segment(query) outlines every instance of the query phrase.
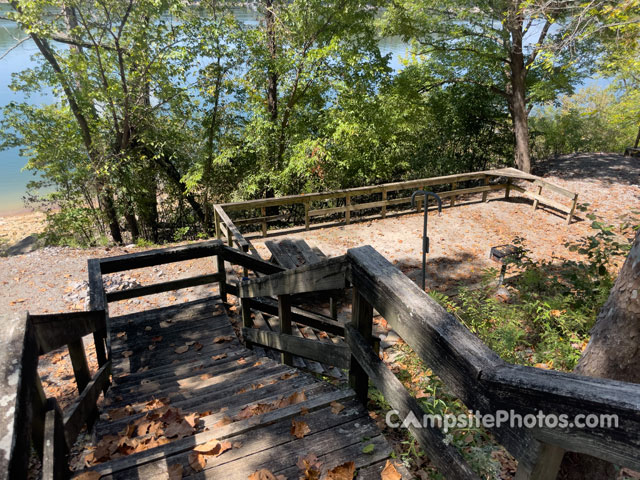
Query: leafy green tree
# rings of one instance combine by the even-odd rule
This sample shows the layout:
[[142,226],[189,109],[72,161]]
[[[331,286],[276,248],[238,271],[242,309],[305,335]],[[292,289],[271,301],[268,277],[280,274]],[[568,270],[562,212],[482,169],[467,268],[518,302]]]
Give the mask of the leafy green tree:
[[515,140],[515,161],[518,168],[528,172],[531,168],[528,116],[532,106],[539,102],[553,99],[560,93],[570,93],[573,85],[590,62],[591,56],[585,44],[572,44],[574,51],[579,45],[583,51],[572,55],[564,38],[577,27],[574,13],[579,7],[578,2],[545,2],[512,0],[467,2],[459,0],[403,0],[395,4],[388,12],[389,28],[414,42],[414,50],[430,68],[431,76],[425,82],[424,88],[431,89],[450,84],[461,83],[475,84],[502,97],[510,114]]

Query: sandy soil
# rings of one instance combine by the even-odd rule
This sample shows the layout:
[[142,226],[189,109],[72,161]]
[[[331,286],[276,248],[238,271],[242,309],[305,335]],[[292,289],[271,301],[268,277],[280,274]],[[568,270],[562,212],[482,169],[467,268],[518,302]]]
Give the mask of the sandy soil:
[[25,212],[21,213],[0,215],[0,246],[7,244],[12,244],[22,239],[31,234],[40,233],[44,230],[45,224],[45,214],[40,212]]

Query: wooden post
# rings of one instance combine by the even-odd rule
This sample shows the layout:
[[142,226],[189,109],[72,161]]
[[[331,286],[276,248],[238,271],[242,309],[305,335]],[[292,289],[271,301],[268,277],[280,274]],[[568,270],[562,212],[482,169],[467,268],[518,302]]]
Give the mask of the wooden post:
[[[243,266],[243,277],[248,278],[249,273],[248,272],[248,268],[245,266]],[[249,247],[248,245],[244,245],[242,246],[242,250],[244,253],[248,253],[249,249]]]
[[309,212],[310,206],[309,201],[304,201],[305,221],[305,230],[309,230],[310,226],[310,221]]
[[556,480],[565,451],[561,448],[557,446],[546,444],[541,444],[535,463],[531,471],[525,469],[519,466],[516,472],[515,480]]
[[[533,204],[533,210],[535,211],[538,207],[539,202],[538,198],[535,198]],[[542,191],[542,185],[538,185],[537,188],[537,195],[540,196]]]
[[572,221],[572,218],[575,212],[577,205],[577,201],[578,195],[576,192],[573,199],[571,208],[569,213],[568,213],[566,221],[567,225],[570,225]]
[[227,243],[229,247],[233,248],[233,235],[231,229],[232,228],[228,225],[226,225],[227,237]]
[[[451,201],[450,206],[453,207],[455,206],[456,200],[456,195],[454,195],[451,197]],[[457,188],[457,184],[456,182],[452,182],[452,191],[456,190]]]
[[67,446],[64,433],[63,415],[54,397],[47,399],[47,409],[45,421],[44,453],[42,463],[42,476],[43,480],[63,480],[71,477],[71,473],[69,470],[67,459]]
[[[488,201],[488,191],[484,191],[482,195],[482,202],[485,203]],[[484,186],[487,186],[489,183],[489,178],[486,174],[485,176],[484,174],[483,181]]]
[[387,199],[387,192],[388,191],[384,190],[382,192],[382,201],[385,202],[382,207],[381,216],[384,219],[386,217],[387,209],[387,203],[386,205]]
[[330,315],[332,319],[336,320],[337,318],[337,302],[336,297],[332,295],[329,300],[329,305]]
[[43,446],[45,430],[45,417],[47,409],[47,399],[43,389],[39,375],[36,375],[33,384],[34,390],[33,394],[31,434],[34,448],[39,456],[42,458],[43,452]]
[[267,228],[266,211],[266,207],[262,207],[261,210],[261,214],[263,218],[262,223],[262,236],[265,237],[267,236]]
[[510,195],[511,185],[512,181],[511,178],[508,178],[507,180],[507,184],[505,190],[505,199],[509,199]]
[[219,283],[219,294],[223,303],[227,303],[228,299],[227,298],[226,275],[225,263],[224,259],[221,255],[217,255],[217,268],[218,272],[221,276]]
[[248,328],[253,328],[253,321],[251,315],[251,311],[249,307],[249,299],[243,297],[241,300],[242,317],[243,323],[243,327]]
[[[280,333],[291,335],[292,333],[292,323],[291,300],[290,295],[278,295],[278,313],[280,325]],[[282,363],[291,366],[293,365],[292,354],[285,352],[281,352],[281,359]]]
[[345,200],[345,221],[347,225],[350,224],[351,212],[351,195],[347,193]]
[[[372,336],[373,314],[373,308],[359,292],[356,287],[353,287],[352,319],[351,322],[352,326],[360,332],[367,342],[371,342]],[[349,381],[351,388],[355,391],[356,395],[361,402],[366,406],[368,395],[368,377],[365,371],[359,364],[357,360],[352,355],[351,360],[351,365],[349,375]]]
[[91,381],[91,377],[84,348],[83,340],[81,338],[68,344],[69,353],[79,393],[82,393],[87,384]]
[[216,235],[216,239],[220,240],[222,236],[221,226],[220,223],[220,219],[217,211],[214,208],[214,218]]

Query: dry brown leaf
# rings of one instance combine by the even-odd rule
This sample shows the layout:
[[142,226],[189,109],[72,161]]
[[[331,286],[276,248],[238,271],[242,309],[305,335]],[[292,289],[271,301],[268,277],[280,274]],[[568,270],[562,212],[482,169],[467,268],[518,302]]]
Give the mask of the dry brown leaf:
[[290,396],[279,401],[276,408],[283,408],[290,405],[294,405],[306,401],[306,395],[304,391],[295,392]]
[[131,405],[127,405],[127,406],[115,409],[110,410],[108,413],[110,420],[118,420],[131,415],[135,413],[135,411]]
[[226,353],[222,353],[224,354],[215,355],[210,358],[215,361],[223,359],[227,357],[227,355]]
[[164,336],[155,336],[153,337],[152,338],[152,342],[156,343],[162,341],[163,337]]
[[237,363],[240,364],[246,364],[247,362],[248,361],[244,358],[241,358],[237,360]]
[[213,339],[213,343],[219,343],[228,342],[233,340],[233,337],[231,336],[218,336]]
[[149,345],[148,348],[150,351],[155,349],[156,347],[156,345]]
[[201,350],[203,347],[203,345],[201,343],[197,342],[194,345],[194,349],[197,351]]
[[291,434],[299,439],[303,438],[307,434],[311,432],[310,428],[306,422],[293,419],[292,420]]
[[131,356],[132,354],[133,356],[133,351],[131,351],[127,350],[129,351],[124,351],[122,355],[123,355],[123,357],[127,358]]
[[122,331],[124,332],[118,332],[116,335],[117,338],[121,338],[125,337],[126,333],[126,332]]
[[303,457],[299,457],[298,461],[296,465],[301,471],[302,475],[301,480],[319,480],[321,471],[322,462],[319,462],[317,456],[311,453]]
[[168,474],[169,480],[181,480],[183,477],[183,465],[179,463],[175,464],[168,467]]
[[228,450],[232,448],[232,443],[227,441],[221,442],[215,439],[213,439],[208,442],[204,444],[196,446],[193,450],[199,453],[206,455],[213,456],[217,457]]
[[275,476],[273,473],[266,469],[262,469],[257,471],[250,475],[249,474],[248,480],[286,480],[286,476],[282,475]]
[[304,407],[301,407],[300,411],[300,415],[303,416],[308,414],[309,412],[308,408]]
[[188,345],[184,345],[179,347],[178,347],[173,351],[178,354],[182,354],[188,351],[189,350],[189,346]]
[[205,380],[212,378],[214,376],[210,373],[206,373],[201,375],[200,374],[200,379]]
[[330,403],[332,413],[335,414],[337,414],[344,410],[345,406],[342,404],[336,401]]
[[178,439],[194,434],[194,429],[189,423],[184,420],[179,421],[170,423],[164,431],[164,435],[168,438],[177,437]]
[[195,427],[197,423],[200,416],[198,413],[192,413],[190,414],[185,416],[184,419],[190,426]]
[[353,461],[349,461],[332,469],[327,472],[326,480],[352,480],[355,474],[355,464]]
[[398,472],[393,464],[390,460],[387,460],[386,464],[384,468],[381,473],[381,480],[401,480],[402,478],[401,474]]
[[257,415],[261,415],[267,413],[276,409],[277,408],[274,404],[260,403],[248,406],[243,408],[235,418],[238,420],[246,419]]
[[195,472],[199,472],[203,470],[206,466],[206,458],[202,455],[198,453],[190,454],[188,458],[189,460],[189,465]]

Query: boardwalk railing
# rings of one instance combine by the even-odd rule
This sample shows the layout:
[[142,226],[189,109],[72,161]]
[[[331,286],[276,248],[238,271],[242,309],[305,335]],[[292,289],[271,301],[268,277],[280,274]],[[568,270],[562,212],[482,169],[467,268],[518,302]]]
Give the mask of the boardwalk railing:
[[[262,235],[266,237],[270,223],[286,220],[291,216],[285,215],[283,209],[298,208],[304,221],[305,229],[309,229],[313,218],[341,215],[346,225],[352,221],[352,213],[368,210],[379,210],[381,218],[386,218],[388,209],[411,205],[411,190],[450,185],[450,190],[437,192],[443,198],[450,198],[451,206],[455,206],[458,196],[481,193],[483,202],[487,201],[489,192],[504,190],[505,198],[509,198],[512,190],[516,191],[533,200],[533,209],[537,209],[541,202],[566,214],[566,222],[570,224],[577,205],[578,195],[536,176],[525,173],[513,168],[499,169],[398,182],[332,191],[220,204],[214,206],[217,239],[225,238],[228,245],[237,245],[240,250],[247,251],[250,247],[236,226],[249,225],[260,225]],[[543,188],[568,199],[571,204],[567,205],[542,195]],[[525,180],[535,183],[535,192],[528,191],[517,185],[513,184],[513,180]],[[482,185],[466,188],[457,188],[460,183],[479,180]],[[232,220],[228,215],[232,212],[243,212],[243,217]],[[267,209],[279,209],[277,214],[267,215]],[[420,213],[423,199],[419,199],[416,208]],[[371,201],[372,196],[380,199]],[[492,178],[499,183],[491,183]]]
[[[31,444],[42,458],[42,478],[46,480],[69,477],[66,455],[84,425],[91,425],[97,416],[96,403],[100,393],[108,388],[111,368],[105,349],[104,336],[106,329],[106,316],[104,310],[45,315],[31,315],[27,313],[17,318],[7,318],[2,322],[4,329],[1,337],[0,368],[2,379],[2,394],[0,432],[0,471],[4,472],[4,478],[17,479],[26,479]],[[46,398],[37,369],[39,357],[64,346],[68,348],[79,396],[66,411],[62,412],[55,398]],[[96,349],[99,367],[97,372],[92,378],[82,338],[90,334],[97,338]]]
[[[506,424],[491,430],[495,437],[518,461],[518,479],[555,479],[564,450],[588,454],[636,470],[640,469],[640,385],[507,364],[445,310],[370,246],[350,249],[347,255],[307,267],[240,282],[238,292],[243,304],[261,295],[276,295],[280,300],[292,294],[342,288],[349,283],[353,286],[352,322],[344,327],[350,358],[345,362],[345,353],[323,343],[293,337],[287,333],[285,324],[280,334],[271,332],[267,335],[245,326],[245,336],[252,342],[340,367],[349,368],[351,385],[362,400],[366,400],[369,380],[382,392],[386,400],[404,419],[411,413],[421,420],[424,413],[418,403],[380,359],[373,346],[372,321],[374,308],[447,386],[471,410],[486,414],[512,410],[523,417],[527,415],[565,416],[573,421],[575,415],[617,416],[618,425],[604,423],[593,428],[580,428],[572,423],[560,429],[541,425],[528,429]],[[452,479],[479,479],[461,455],[447,440],[443,432],[436,428],[417,428],[411,424],[410,430],[441,473]],[[285,312],[280,324],[290,322]],[[279,303],[286,309],[286,300]]]

